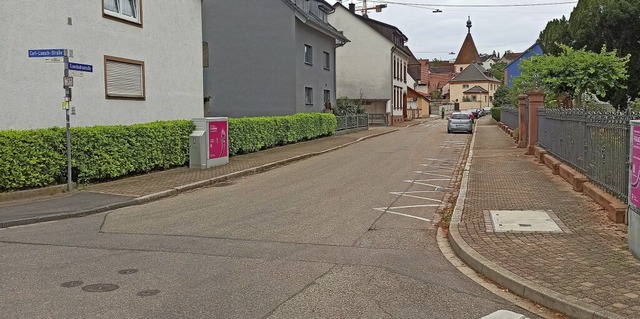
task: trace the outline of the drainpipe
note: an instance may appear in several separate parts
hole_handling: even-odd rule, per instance
[[[391,49],[390,63],[391,69],[390,68],[391,80],[391,98],[392,102],[391,105],[392,107],[390,115],[390,122],[392,126],[393,124],[393,114],[394,110],[393,105],[395,103],[394,94],[395,89],[393,81],[394,81],[393,69],[394,67],[394,61],[393,56],[394,58],[394,53],[396,49],[395,44]]]

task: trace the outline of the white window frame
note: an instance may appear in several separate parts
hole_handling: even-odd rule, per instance
[[[129,22],[138,25],[142,25],[142,0],[102,0],[103,16],[108,17],[116,18],[118,20],[124,20],[125,22]],[[135,17],[129,16],[122,13],[122,3],[126,1],[131,1],[135,7],[134,12]],[[106,1],[114,1],[119,9],[118,11],[114,11],[107,8],[105,4]]]
[[[305,105],[313,105],[313,88],[309,87],[305,87]]]
[[[313,51],[312,46],[305,44],[304,47],[304,60],[305,64],[312,65],[313,65]]]
[[[145,66],[143,61],[141,61],[105,55],[104,58],[104,72],[105,94],[105,99],[118,99],[141,100],[146,100],[145,75]],[[110,63],[130,65],[140,67],[140,78],[131,78],[131,83],[139,83],[139,87],[132,88],[139,91],[139,94],[133,93],[134,94],[117,93],[117,88],[110,87],[110,78],[109,69],[114,67],[109,65]],[[124,79],[124,81],[128,81],[130,79]]]

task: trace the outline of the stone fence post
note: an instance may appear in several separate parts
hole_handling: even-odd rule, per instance
[[[529,92],[528,96],[529,100],[529,125],[528,130],[529,136],[529,140],[526,154],[531,155],[534,151],[534,147],[536,146],[538,139],[538,117],[537,113],[539,108],[544,108],[544,99],[545,95],[544,92],[536,90],[536,91]]]
[[[517,96],[518,104],[518,137],[517,148],[526,148],[526,139],[527,129],[525,120],[526,104],[527,95],[522,94]]]

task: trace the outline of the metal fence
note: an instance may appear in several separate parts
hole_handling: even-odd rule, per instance
[[[369,125],[379,125],[388,126],[388,119],[387,114],[373,114],[369,113],[368,116],[368,121]]]
[[[336,131],[358,128],[368,128],[369,124],[369,114],[356,114],[348,115],[336,116],[337,122],[337,126]]]
[[[582,109],[538,109],[538,143],[551,154],[568,164],[586,176],[601,187],[625,202],[627,198],[628,176],[629,140],[630,129],[629,120],[640,118],[639,114],[607,113],[586,112]]]
[[[506,105],[504,105],[500,107],[500,121],[508,126],[512,129],[515,130],[518,126],[519,119],[518,118],[518,108],[512,106]]]

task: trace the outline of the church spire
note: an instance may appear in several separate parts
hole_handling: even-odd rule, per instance
[[[472,26],[472,23],[470,19],[470,16],[468,16],[468,19],[466,25],[468,29],[468,33],[470,33],[470,30]]]

